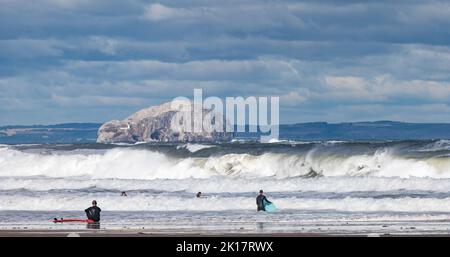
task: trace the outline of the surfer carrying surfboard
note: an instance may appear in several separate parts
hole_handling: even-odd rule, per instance
[[[87,217],[89,220],[93,220],[95,222],[99,222],[100,220],[100,214],[101,210],[98,206],[97,208],[97,204],[96,200],[93,200],[92,202],[92,206],[88,208],[85,210]]]
[[[256,197],[257,211],[266,211],[265,205],[266,206],[267,204],[271,204],[271,202],[267,200],[266,196],[264,194],[263,190],[260,190],[259,193],[260,194]]]

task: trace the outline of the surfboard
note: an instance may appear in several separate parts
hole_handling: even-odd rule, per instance
[[[270,204],[270,203],[266,205],[265,206],[265,210],[268,212],[273,212],[277,210],[275,205],[274,204]]]
[[[73,222],[88,223],[94,223],[94,221],[89,219],[66,219],[60,218],[62,219],[56,219],[56,218],[52,221],[55,223]]]
[[[272,203],[264,202],[264,206],[266,211],[269,212],[273,212],[277,210],[275,205]]]

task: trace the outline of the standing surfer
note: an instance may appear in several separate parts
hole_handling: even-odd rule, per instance
[[[97,208],[97,204],[96,200],[93,200],[92,202],[92,206],[86,209],[85,211],[88,219],[93,220],[95,222],[99,222],[100,220],[100,214],[101,210],[98,206]]]
[[[266,196],[264,194],[263,190],[260,190],[259,193],[260,194],[256,197],[257,211],[266,211],[265,206],[266,204],[271,203],[271,202],[267,200]]]

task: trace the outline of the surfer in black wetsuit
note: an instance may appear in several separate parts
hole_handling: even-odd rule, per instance
[[[256,199],[257,209],[257,211],[265,211],[265,203],[271,203],[271,202],[267,200],[266,196],[264,194],[263,190],[261,190],[260,189],[259,194]]]
[[[86,209],[85,211],[88,219],[93,220],[93,221],[98,223],[100,220],[100,214],[101,210],[98,206],[97,208],[97,204],[96,200],[93,200],[92,202],[92,206]]]

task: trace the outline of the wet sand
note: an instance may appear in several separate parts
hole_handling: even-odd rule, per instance
[[[4,230],[0,232],[0,237],[319,237],[342,236],[367,236],[365,235],[333,234],[323,233],[265,233],[261,234],[253,233],[215,233],[211,232],[207,233],[199,232],[178,232],[156,231],[119,231],[115,230],[97,231],[91,231],[67,230],[63,231],[45,230],[25,230],[21,231],[15,230]]]
[[[0,230],[0,237],[205,237],[203,236],[210,237],[294,237],[317,236],[332,236],[331,234],[319,233],[245,233],[237,233],[233,232],[229,233],[219,232],[221,233],[207,232],[186,232],[164,231],[153,231],[131,230],[100,230],[96,231],[92,230],[63,230],[59,231],[51,230]]]
[[[234,231],[227,232],[221,231],[217,232],[211,231],[193,231],[189,232],[185,231],[157,230],[89,230],[84,230],[0,230],[0,237],[406,237],[404,236],[411,237],[423,236],[430,237],[450,237],[450,234],[441,233],[437,232],[436,234],[430,233],[425,234],[419,233],[366,233],[333,233],[321,232],[315,233],[307,232],[265,233],[238,233]]]

